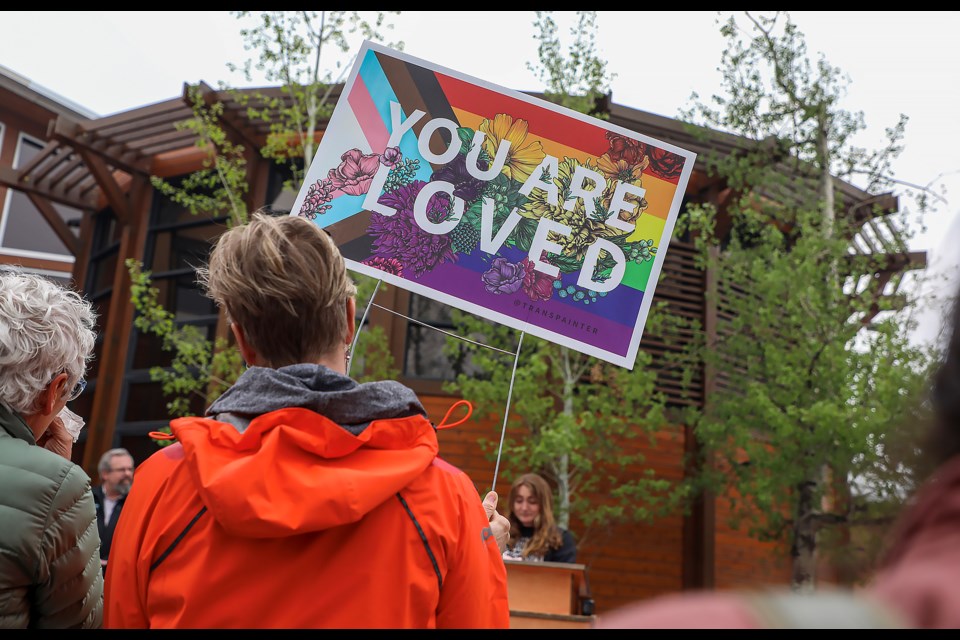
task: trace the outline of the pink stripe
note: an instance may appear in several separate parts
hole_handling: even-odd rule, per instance
[[[348,97],[348,101],[372,151],[378,153],[384,153],[389,138],[389,134],[386,127],[360,74],[358,74]]]

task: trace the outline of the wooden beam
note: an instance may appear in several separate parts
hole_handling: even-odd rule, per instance
[[[166,153],[161,156],[155,157],[153,165],[154,169],[154,175],[165,178],[189,173],[201,167],[204,161],[210,158],[212,152],[209,147],[203,147],[192,146],[179,149]]]
[[[40,162],[32,163],[27,167],[18,170],[23,180],[29,181],[35,184],[41,184],[65,162],[69,160],[69,148],[60,146],[52,153],[43,156]]]
[[[907,251],[898,253],[880,253],[849,255],[842,259],[841,264],[849,264],[857,260],[866,259],[870,261],[870,268],[878,273],[889,271],[897,272],[924,269],[927,265],[927,255],[925,251]]]
[[[72,276],[75,288],[79,291],[85,290],[87,274],[92,246],[92,241],[95,225],[94,212],[91,210],[82,211],[79,240],[80,251],[76,256],[73,267]]]
[[[129,222],[122,225],[116,270],[113,277],[112,299],[103,332],[103,343],[83,460],[83,469],[92,477],[96,477],[99,457],[113,446],[114,438],[126,368],[127,353],[133,328],[134,309],[130,299],[131,282],[124,262],[129,258],[142,260],[149,216],[148,212],[152,190],[146,176],[136,176],[131,187],[131,210],[138,214],[128,217]]]
[[[85,150],[97,155],[111,164],[129,173],[139,173],[146,176],[150,173],[149,159],[140,158],[139,161],[130,162],[123,158],[122,147],[115,149],[109,148],[109,142],[105,140],[98,140],[93,132],[89,132],[82,129],[79,123],[64,116],[59,116],[55,121],[50,133],[51,137],[56,139],[78,151]]]
[[[163,133],[154,134],[149,137],[137,140],[135,144],[131,144],[131,148],[135,148],[137,152],[143,155],[150,156],[156,155],[155,149],[170,143],[174,143],[181,147],[187,147],[195,144],[196,136],[191,133],[172,129]]]
[[[81,125],[85,131],[98,132],[103,131],[108,132],[118,127],[160,114],[171,114],[183,109],[183,103],[177,98],[172,98],[163,102],[136,109],[134,118],[129,111],[103,117]]]
[[[191,146],[195,146],[193,142],[185,143],[182,139],[178,139],[163,144],[159,144],[148,149],[143,149],[144,152],[154,157],[173,151],[190,148]]]
[[[132,220],[133,215],[128,198],[114,178],[111,172],[102,159],[94,155],[85,149],[78,149],[78,153],[82,156],[96,181],[100,187],[121,224],[129,224]]]
[[[715,587],[715,548],[716,496],[712,491],[704,490],[693,498],[689,514],[684,516],[682,534],[682,587],[687,590],[709,589]],[[708,268],[704,274],[702,297],[702,315],[707,348],[714,349],[716,344],[719,317],[718,302],[718,275],[716,269]],[[687,476],[695,476],[701,472],[703,449],[692,426],[684,425],[684,452],[689,462],[683,473]],[[710,404],[712,395],[719,388],[716,367],[703,362],[703,399],[699,406],[705,410]],[[721,190],[716,182],[709,186],[711,203],[719,210],[724,207],[733,193],[729,188]],[[713,246],[708,249],[712,258],[717,258],[719,247]]]
[[[128,117],[124,122],[116,122],[99,127],[99,120],[84,128],[95,133],[105,138],[116,138],[125,134],[153,126],[160,123],[166,123],[172,127],[174,123],[190,118],[192,114],[180,101],[170,102],[169,107],[148,115],[143,115],[139,109],[136,117]]]
[[[229,109],[225,103],[221,121],[226,125],[228,132],[234,140],[238,141],[248,149],[259,149],[263,144],[257,140],[256,134],[249,131],[250,123],[248,119],[241,120],[237,115],[237,108],[246,109],[239,105]],[[201,96],[207,106],[211,106],[217,102],[224,102],[218,92],[214,90],[204,82],[201,82],[198,87]],[[182,98],[187,105],[192,108],[189,95],[189,85],[185,84]]]
[[[53,188],[64,178],[77,169],[83,169],[83,159],[79,154],[73,153],[71,158],[64,158],[64,161],[59,163],[59,166],[48,172],[46,176],[39,178],[31,175],[31,179],[37,184],[44,187]]]
[[[75,258],[80,254],[80,247],[78,239],[66,224],[54,207],[45,199],[33,193],[27,193],[27,197],[39,211],[53,231]]]
[[[0,167],[0,186],[6,186],[19,191],[25,194],[35,194],[48,200],[80,209],[86,209],[93,208],[95,203],[74,197],[57,190],[39,187],[28,182],[21,181],[18,171],[8,167]]]
[[[882,217],[899,211],[899,201],[898,197],[888,192],[873,197],[867,200],[855,204],[848,208],[848,213],[852,218],[855,225],[859,225],[871,219],[878,217]]]

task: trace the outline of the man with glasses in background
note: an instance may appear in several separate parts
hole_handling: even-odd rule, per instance
[[[100,549],[101,565],[105,572],[113,535],[125,499],[131,488],[134,472],[134,459],[125,448],[114,448],[106,452],[101,456],[98,466],[100,485],[92,489],[96,504],[97,522],[101,543]]]

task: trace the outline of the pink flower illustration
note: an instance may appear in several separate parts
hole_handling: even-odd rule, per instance
[[[534,269],[534,264],[526,257],[520,264],[524,272],[522,284],[523,290],[531,300],[538,301],[546,301],[552,297],[554,289],[553,285],[554,281],[558,280],[559,276],[550,276]]]
[[[328,178],[335,187],[344,193],[350,195],[362,195],[368,191],[373,178],[380,165],[380,154],[362,154],[359,149],[354,148],[346,152],[341,156],[342,162],[336,169],[331,169]]]
[[[363,264],[368,265],[392,275],[403,276],[403,266],[401,262],[395,258],[389,257],[373,256],[363,261]]]
[[[393,167],[401,160],[402,154],[398,147],[388,147],[380,157],[380,162],[387,167]]]
[[[298,214],[309,219],[315,219],[318,214],[323,214],[332,207],[327,203],[332,199],[333,193],[333,187],[329,180],[317,181],[309,187],[308,192]]]

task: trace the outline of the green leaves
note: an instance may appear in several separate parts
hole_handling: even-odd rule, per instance
[[[177,323],[173,314],[158,303],[158,290],[151,286],[150,271],[142,271],[142,264],[132,259],[126,262],[131,281],[131,300],[137,313],[133,325],[144,334],[151,334],[160,338],[163,349],[171,353],[173,357],[169,367],[153,367],[150,371],[151,380],[160,382],[164,395],[170,397],[167,408],[171,416],[193,415],[198,402],[204,409],[231,385],[243,370],[241,357],[237,349],[222,338],[213,343],[195,326]]]
[[[791,543],[834,523],[854,523],[864,507],[894,494],[889,484],[911,485],[910,455],[893,459],[882,454],[883,445],[916,406],[930,356],[909,345],[906,326],[880,323],[880,331],[868,329],[861,320],[864,311],[887,304],[880,290],[858,290],[861,275],[872,279],[878,266],[852,256],[851,239],[860,231],[842,200],[838,179],[860,172],[871,176],[870,189],[890,186],[889,160],[897,155],[902,126],[890,130],[887,147],[873,154],[850,146],[849,138],[864,127],[863,115],[846,112],[838,105],[847,85],[839,71],[822,59],[811,64],[801,32],[784,15],[754,16],[748,13],[740,20],[731,17],[721,29],[728,42],[721,67],[725,95],[695,105],[687,114],[707,126],[689,131],[702,137],[712,128],[737,133],[748,140],[728,154],[704,157],[708,170],[732,190],[721,215],[713,206],[689,206],[677,228],[695,233],[699,261],[716,279],[717,330],[703,358],[718,382],[706,409],[693,416],[695,432],[715,464],[704,465],[701,485],[740,497],[731,508],[732,515],[747,522],[756,536]],[[903,233],[891,241],[896,245],[906,240]]]

